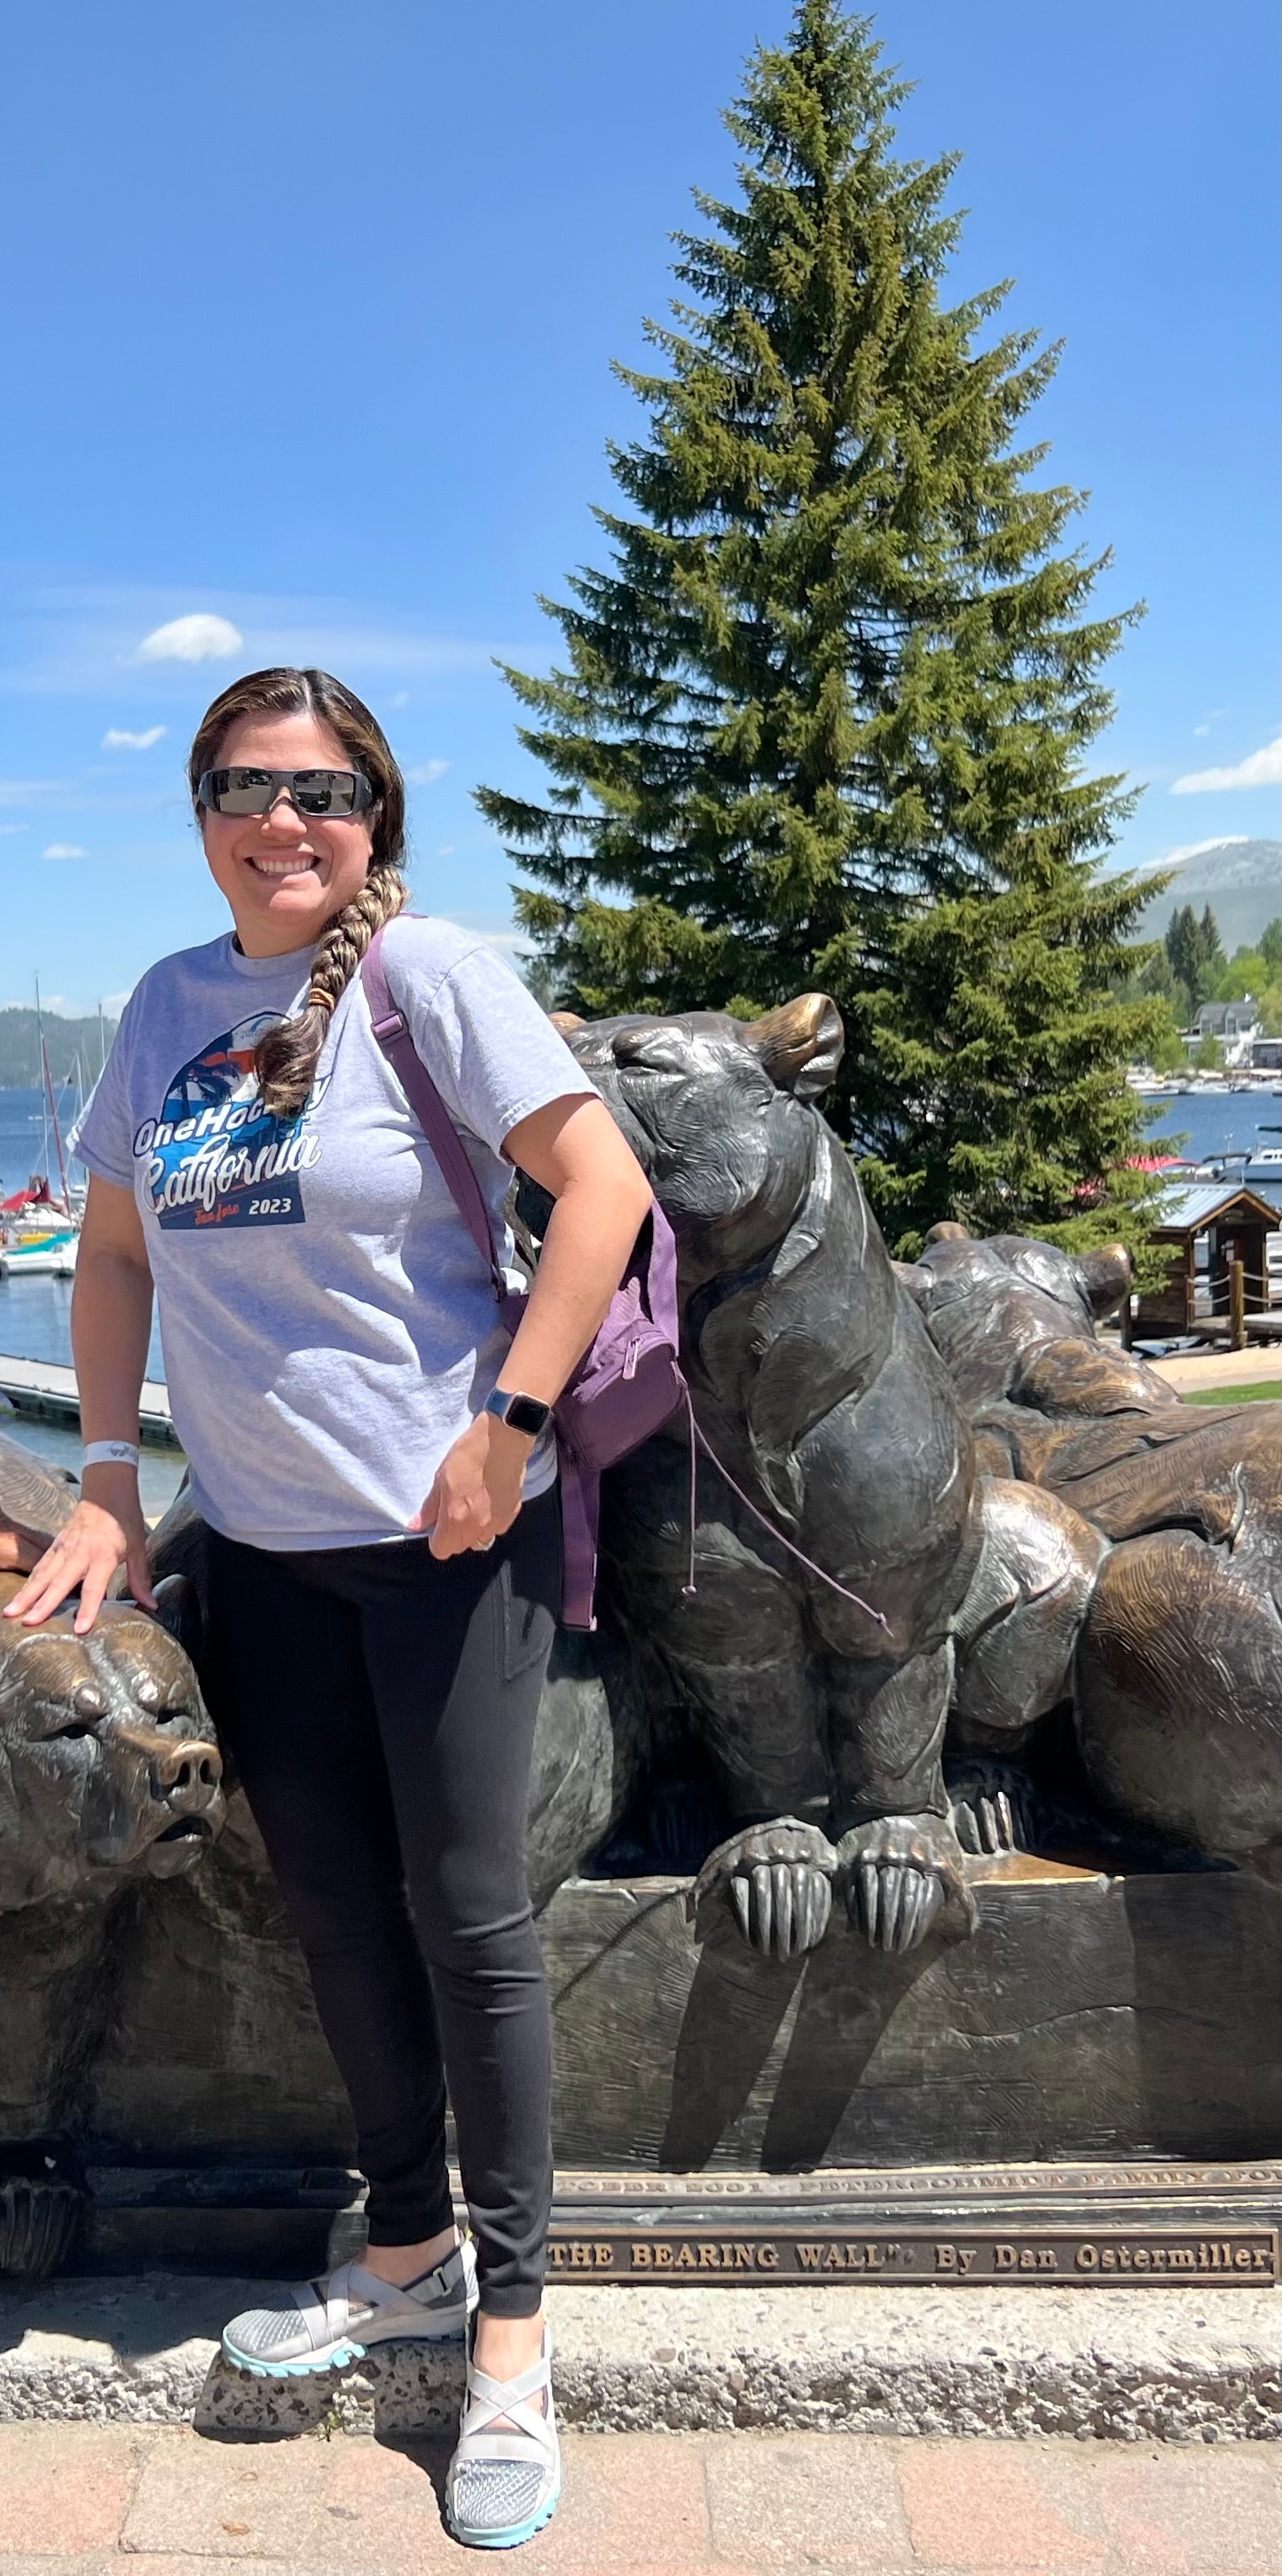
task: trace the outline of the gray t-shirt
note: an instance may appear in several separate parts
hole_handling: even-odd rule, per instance
[[[270,1550],[339,1547],[402,1538],[445,1453],[492,1392],[510,1341],[498,1322],[489,1275],[373,1031],[359,974],[336,1005],[306,1109],[292,1122],[267,1118],[253,1080],[252,1049],[266,1025],[301,1005],[314,950],[264,960],[243,956],[229,935],[158,962],[132,995],[76,1146],[90,1171],[136,1195],[156,1290],[174,1426],[191,1462],[195,1504],[221,1534]],[[522,1119],[555,1100],[594,1090],[531,995],[491,948],[444,921],[402,917],[387,929],[383,954],[390,987],[473,1162],[508,1262],[501,1211],[512,1174],[501,1143]],[[550,1438],[530,1455],[527,1497],[553,1482],[556,1452]]]

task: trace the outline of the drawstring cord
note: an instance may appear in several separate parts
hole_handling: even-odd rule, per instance
[[[889,1635],[889,1623],[885,1616],[817,1565],[787,1538],[741,1489],[713,1449],[697,1421],[688,1384],[684,1387],[684,1398],[690,1431],[688,1515],[688,1577],[683,1589],[683,1598],[693,1598],[696,1592],[695,1569],[695,1542],[697,1515],[697,1451],[701,1448],[738,1500],[773,1539],[813,1576],[867,1615]]]

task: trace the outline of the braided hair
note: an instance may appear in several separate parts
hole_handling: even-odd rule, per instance
[[[379,928],[402,910],[409,896],[404,878],[405,796],[403,779],[382,730],[368,708],[336,679],[317,669],[273,668],[239,678],[213,702],[196,733],[187,770],[194,805],[199,779],[214,765],[228,733],[244,716],[309,713],[326,726],[373,786],[372,849],[366,880],[356,896],[326,924],[317,947],[305,1004],[294,1017],[273,1024],[255,1046],[255,1069],[266,1110],[278,1117],[296,1117],[310,1094],[320,1051],[334,1010]]]

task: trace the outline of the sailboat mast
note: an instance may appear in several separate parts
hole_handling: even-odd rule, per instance
[[[41,1084],[41,1124],[42,1130],[41,1153],[41,1174],[47,1184],[49,1162],[48,1109],[46,1092]],[[42,1057],[44,1048],[42,1007],[38,974],[34,979],[38,1042]]]
[[[44,1092],[52,1124],[64,1206],[69,1216],[71,1212],[70,1191],[54,1096],[47,1048],[44,1036],[38,977],[36,981],[36,1005]]]

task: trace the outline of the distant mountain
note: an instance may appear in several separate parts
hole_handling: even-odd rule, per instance
[[[1151,902],[1140,919],[1137,935],[1152,939],[1163,934],[1176,907],[1190,903],[1199,914],[1208,903],[1214,914],[1224,951],[1229,957],[1238,946],[1253,946],[1268,922],[1282,913],[1282,842],[1266,839],[1225,840],[1190,854],[1174,867],[1167,890]],[[1154,862],[1139,874],[1159,872],[1160,863]]]
[[[51,1075],[56,1084],[77,1076],[77,1058],[87,1088],[97,1076],[102,1058],[103,1040],[109,1048],[117,1025],[112,1019],[99,1023],[98,1017],[68,1018],[46,1010],[43,1023]],[[34,1009],[16,1006],[0,1009],[0,1088],[29,1088],[40,1084],[39,1023]]]

